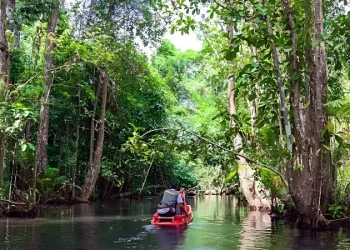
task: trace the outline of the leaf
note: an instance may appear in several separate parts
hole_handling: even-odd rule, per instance
[[[259,67],[259,63],[257,62],[252,62],[252,64],[251,64],[254,69],[258,67]]]
[[[30,113],[31,112],[27,110],[23,112],[23,116],[26,117],[28,117]]]
[[[59,173],[59,169],[55,168],[53,168],[47,167],[45,170],[45,176],[51,180],[54,180],[57,176]]]
[[[158,156],[162,159],[164,158],[164,154],[162,152],[158,152]]]
[[[247,71],[251,70],[252,68],[252,64],[248,64],[244,66],[242,70],[240,70],[239,76],[238,79],[241,75],[249,73]]]
[[[212,13],[211,11],[210,18],[211,19],[213,19],[214,15],[214,10]]]
[[[22,152],[26,151],[27,147],[27,144],[22,144],[21,146],[21,150]]]
[[[260,41],[259,39],[256,45],[257,48],[261,48],[262,47],[266,44],[266,40],[261,39]]]
[[[56,184],[62,184],[67,180],[66,176],[60,176],[58,177],[54,180],[55,185]]]
[[[343,145],[344,143],[344,139],[338,135],[337,134],[333,135],[335,136],[335,139],[339,145]]]
[[[327,129],[329,133],[334,134],[334,132],[335,128],[333,123],[329,120],[328,119],[327,125]]]
[[[224,58],[229,61],[230,61],[236,58],[237,54],[237,52],[234,48],[233,50],[231,46],[230,48],[223,50],[224,54]]]
[[[216,115],[212,118],[212,120],[216,120],[217,118],[222,117],[222,114],[220,113]]]
[[[226,182],[230,181],[233,177],[235,177],[237,173],[237,169],[233,171],[225,178]]]
[[[239,116],[235,114],[231,114],[231,116],[235,121],[235,122],[239,123],[240,121]]]
[[[334,48],[334,50],[338,50],[340,47],[344,46],[344,43],[341,43],[337,44]]]
[[[251,101],[255,99],[256,99],[257,96],[255,92],[253,93],[248,96],[248,100]]]
[[[17,120],[15,121],[13,126],[16,128],[18,128],[20,125],[21,120]]]
[[[30,143],[27,144],[31,150],[35,150],[35,148],[34,144]]]
[[[293,80],[298,80],[300,78],[300,74],[296,73],[294,73],[292,77]]]

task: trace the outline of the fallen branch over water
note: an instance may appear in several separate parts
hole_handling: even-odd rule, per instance
[[[184,132],[192,135],[203,141],[207,142],[207,143],[216,147],[222,150],[233,154],[236,156],[246,159],[248,162],[253,163],[271,171],[279,176],[287,188],[288,184],[282,173],[281,173],[273,167],[267,165],[243,155],[232,150],[224,147],[201,136],[193,132],[186,130],[182,128],[157,128],[159,129],[155,129],[148,131],[142,135],[141,134],[141,138],[149,134],[160,131],[182,131]]]

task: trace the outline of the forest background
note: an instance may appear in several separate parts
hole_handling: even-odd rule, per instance
[[[276,209],[280,203],[297,212],[305,223],[315,227],[319,221],[328,223],[324,215],[330,212],[333,218],[343,217],[349,204],[349,117],[350,111],[349,94],[349,32],[350,18],[346,10],[347,1],[315,0],[257,0],[241,1],[192,0],[156,1],[139,0],[107,1],[103,0],[67,2],[56,0],[34,0],[28,1],[0,0],[0,194],[2,202],[23,202],[29,204],[45,204],[51,201],[70,198],[74,200],[105,199],[127,193],[139,195],[159,194],[172,179],[187,188],[220,194],[232,192],[243,197],[253,210]],[[201,51],[180,51],[168,40],[162,39],[167,32],[189,33],[193,29],[203,44]],[[145,47],[154,48],[154,53],[145,56]]]

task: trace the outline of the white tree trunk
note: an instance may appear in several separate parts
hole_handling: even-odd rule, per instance
[[[271,206],[271,202],[263,196],[258,188],[261,184],[256,179],[255,181],[254,175],[255,171],[252,169],[244,158],[238,157],[237,163],[238,165],[238,171],[241,189],[249,205],[251,210],[255,211],[257,210],[261,211],[265,211],[270,210]],[[232,74],[228,78],[228,90],[229,112],[230,115],[236,114],[235,102],[234,95],[235,90],[234,89],[234,78]],[[238,149],[242,148],[242,139],[241,134],[237,133],[234,138],[234,148]],[[231,126],[234,127],[236,122],[231,117]],[[239,153],[244,155],[243,149],[241,149]]]

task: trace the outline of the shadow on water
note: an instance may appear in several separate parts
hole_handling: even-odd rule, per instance
[[[170,228],[162,228],[150,225],[150,221],[159,200],[155,199],[146,199],[142,201],[119,200],[114,202],[84,204],[62,207],[52,207],[41,210],[38,218],[33,220],[7,219],[0,219],[0,249],[44,249],[85,249],[89,250],[100,249],[198,249],[202,250],[213,249],[271,249],[275,250],[284,249],[299,249],[303,250],[320,249],[350,249],[350,232],[346,231],[314,233],[310,231],[300,231],[290,225],[284,225],[283,221],[272,221],[267,213],[249,212],[246,208],[238,206],[237,200],[231,196],[205,196],[194,198],[188,198],[188,203],[193,207],[194,220],[188,227]]]

